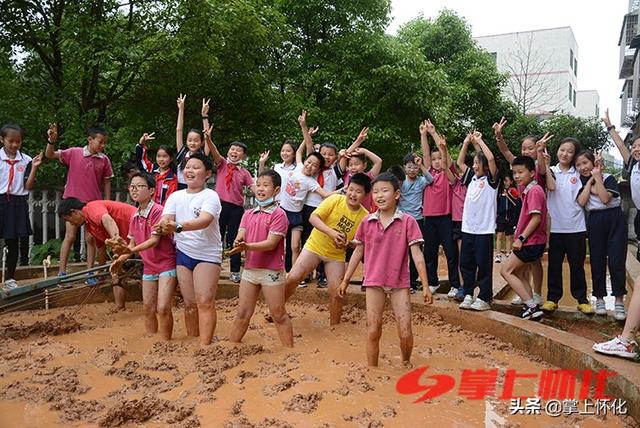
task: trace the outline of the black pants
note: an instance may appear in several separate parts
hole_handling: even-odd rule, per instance
[[[221,202],[222,208],[219,224],[220,227],[221,239],[224,243],[226,238],[226,248],[231,248],[236,238],[241,220],[244,213],[244,207],[223,201]],[[240,272],[241,264],[241,258],[240,254],[236,254],[230,257],[230,272]]]
[[[592,276],[593,297],[602,298],[607,295],[606,286],[606,269],[608,264],[613,296],[622,296],[626,294],[625,279],[626,248],[627,240],[627,228],[623,213],[620,207],[591,211],[588,217],[587,234],[589,241],[590,260]]]
[[[563,295],[563,271],[562,267],[565,256],[567,257],[570,269],[570,286],[571,294],[579,304],[588,303],[584,264],[586,253],[586,232],[579,232],[575,233],[551,233],[550,236],[548,256],[548,289],[547,300],[558,303]]]
[[[419,276],[416,268],[415,264],[411,255],[411,248],[409,248],[409,256],[410,276],[410,280],[411,288],[415,290],[416,288],[417,290],[417,281]],[[420,228],[423,233],[423,219],[419,219],[421,220],[417,220],[417,222]],[[422,285],[425,286],[425,284]],[[423,238],[424,240],[424,235]]]
[[[301,242],[301,248],[303,248],[313,229],[313,227],[310,222],[310,217],[313,212],[317,207],[311,206],[305,204],[302,211],[303,225],[302,237]],[[317,274],[317,278],[321,278],[325,277],[324,270],[324,265],[322,260],[316,269]]]
[[[447,259],[448,275],[451,287],[456,288],[460,288],[460,282],[458,270],[458,259],[452,235],[452,221],[450,215],[425,217],[423,224],[423,236],[425,240],[424,252],[429,286],[436,287],[439,285],[438,278],[438,250],[440,245],[442,245]]]
[[[636,240],[639,241],[640,241],[640,209],[637,209],[637,211],[636,215],[634,219],[634,232],[636,236]]]
[[[19,252],[19,243],[20,239],[17,238],[13,239],[5,239],[5,245],[7,248],[6,267],[7,269],[5,277],[5,280],[11,279],[15,279],[15,273],[18,260]]]
[[[462,274],[464,287],[464,294],[473,296],[476,283],[480,290],[478,298],[486,302],[490,302],[493,296],[492,279],[493,257],[493,234],[485,234],[479,235],[466,233],[462,232],[462,239],[460,261],[460,269]]]

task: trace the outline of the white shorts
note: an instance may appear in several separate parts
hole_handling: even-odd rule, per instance
[[[280,271],[267,269],[248,269],[244,268],[241,279],[255,285],[268,286],[275,286],[284,285],[286,278],[286,274],[284,271]]]

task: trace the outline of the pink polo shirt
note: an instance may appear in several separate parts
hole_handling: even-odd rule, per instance
[[[532,214],[537,213],[541,215],[541,222],[535,230],[527,239],[523,246],[539,245],[547,242],[546,226],[547,220],[547,206],[545,193],[541,186],[533,180],[524,190],[521,196],[522,202],[522,206],[515,233],[516,238],[522,234],[529,222]]]
[[[367,211],[372,212],[376,210],[374,208],[372,192],[369,192],[365,197],[361,204]],[[351,178],[351,174],[345,174],[343,178],[344,188],[345,190],[348,186]],[[375,177],[373,173],[370,171],[365,173],[372,181]]]
[[[227,186],[226,178],[229,171],[229,164],[226,158],[222,158],[220,162],[217,166],[217,171],[215,189],[219,196],[221,201],[231,203],[240,206],[244,206],[244,187],[250,187],[253,183],[253,179],[250,173],[244,168],[237,166],[233,173],[229,186]]]
[[[73,197],[83,202],[88,202],[102,199],[102,187],[103,179],[113,177],[113,171],[109,158],[105,155],[101,153],[91,155],[86,147],[77,147],[59,151],[59,156],[60,162],[67,166],[68,172],[63,198],[68,198]]]
[[[441,216],[451,214],[452,194],[452,189],[448,179],[444,170],[440,171],[439,172],[432,168],[429,171],[432,176],[434,181],[424,189],[423,206],[423,216],[428,217]]]
[[[284,242],[287,232],[288,226],[288,222],[285,211],[276,205],[267,210],[261,210],[259,207],[245,211],[241,221],[239,229],[245,229],[245,242],[251,243],[260,242],[266,240],[271,233],[282,237],[275,249],[268,251],[246,251],[245,260],[245,268],[250,269],[266,269],[278,271],[284,270]]]
[[[354,241],[358,244],[364,246],[364,286],[381,286],[393,288],[410,288],[409,265],[409,254],[408,249],[411,245],[423,243],[423,237],[417,222],[413,217],[397,209],[393,220],[385,229],[379,219],[380,211],[370,214],[360,224],[356,233]]]
[[[143,274],[156,275],[176,268],[176,255],[175,246],[170,236],[163,236],[156,247],[141,251],[140,255],[143,261]],[[155,234],[153,226],[160,222],[163,211],[163,205],[150,201],[148,207],[143,211],[137,210],[132,217],[129,226],[129,239],[133,239],[136,245],[141,244]]]
[[[451,213],[452,217],[452,221],[462,221],[463,211],[467,190],[467,186],[463,184],[460,178],[457,178],[452,187]]]

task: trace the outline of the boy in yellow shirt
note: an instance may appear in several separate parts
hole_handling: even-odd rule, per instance
[[[346,195],[335,194],[325,199],[311,215],[310,222],[314,227],[304,247],[287,277],[285,289],[285,299],[288,300],[295,291],[300,281],[316,268],[323,261],[328,282],[330,318],[330,325],[339,324],[342,311],[342,300],[338,294],[338,289],[345,271],[345,255],[346,249],[353,239],[360,222],[369,213],[361,204],[371,189],[371,180],[366,174],[358,173],[353,176],[346,190]]]

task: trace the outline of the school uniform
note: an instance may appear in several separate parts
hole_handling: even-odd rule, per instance
[[[628,162],[625,166],[627,172],[629,176],[631,195],[633,201],[637,211],[634,221],[634,232],[636,235],[636,239],[640,241],[640,163],[631,157]]]
[[[476,283],[480,290],[478,298],[488,303],[492,300],[493,294],[492,280],[493,256],[493,235],[496,227],[497,191],[500,181],[497,173],[494,177],[489,173],[484,176],[478,177],[471,168],[467,168],[461,181],[467,188],[463,211],[461,228],[462,236],[460,267],[463,279],[464,294],[473,296]]]
[[[156,182],[154,197],[153,202],[163,205],[171,193],[178,190],[178,185],[177,174],[170,168],[163,172],[159,172],[159,166],[148,159],[146,144],[136,144],[136,163],[140,171],[153,174]]]
[[[579,304],[588,303],[584,264],[586,253],[586,222],[584,211],[576,201],[582,186],[580,175],[572,165],[568,171],[562,171],[559,165],[551,167],[551,171],[555,179],[556,187],[554,191],[548,191],[547,198],[547,204],[550,216],[552,220],[548,256],[548,289],[547,300],[558,303],[563,296],[563,288],[562,265],[566,255],[570,269],[570,287],[572,296],[577,300]]]
[[[507,236],[513,236],[519,213],[519,205],[520,203],[518,190],[514,187],[511,187],[504,192],[504,194],[499,194],[497,198],[497,210],[496,233],[503,233]]]
[[[6,279],[14,279],[18,258],[19,239],[32,235],[32,231],[28,211],[28,191],[25,187],[26,180],[30,174],[32,157],[18,151],[14,159],[10,159],[2,147],[0,153],[0,232],[8,249],[7,260],[7,270]]]
[[[449,281],[452,288],[460,288],[460,282],[458,268],[458,258],[453,236],[453,228],[451,212],[452,188],[444,171],[437,171],[431,167],[429,172],[433,178],[433,182],[425,187],[423,199],[423,223],[424,251],[429,287],[439,287],[438,274],[438,249],[442,244],[447,259],[448,275]]]
[[[592,274],[592,294],[597,298],[602,298],[607,295],[606,286],[606,269],[608,264],[613,296],[622,296],[626,294],[625,281],[625,274],[627,230],[626,222],[621,207],[621,199],[617,181],[612,175],[605,173],[603,177],[605,187],[612,196],[608,203],[604,204],[598,196],[591,193],[585,208],[587,212],[587,234],[589,241],[590,262]],[[583,186],[592,178],[580,176],[581,182]]]

